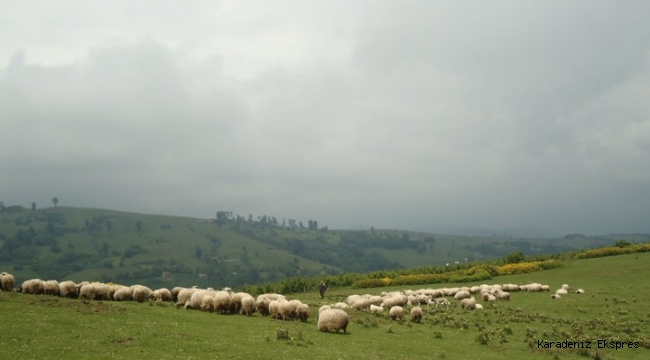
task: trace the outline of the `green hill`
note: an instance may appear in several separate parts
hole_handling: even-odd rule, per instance
[[[469,357],[484,359],[647,359],[650,354],[650,288],[645,278],[650,270],[650,252],[570,261],[564,267],[539,272],[498,277],[487,283],[517,283],[540,282],[556,289],[566,282],[574,289],[583,288],[587,293],[580,295],[573,292],[553,301],[547,293],[512,292],[510,301],[485,303],[484,310],[463,311],[454,299],[450,308],[425,307],[422,323],[391,321],[386,313],[375,315],[365,311],[349,310],[350,322],[346,334],[322,333],[316,327],[318,306],[344,300],[359,290],[346,287],[330,289],[322,301],[315,290],[293,295],[311,307],[311,316],[307,322],[283,321],[261,316],[221,315],[194,310],[183,310],[167,304],[97,301],[58,298],[53,296],[0,292],[0,311],[3,315],[0,347],[14,359],[58,359],[72,352],[77,356],[99,359],[130,359],[145,356],[160,359],[217,357],[226,359],[274,358],[278,356],[288,359],[465,359]],[[393,287],[363,289],[363,293],[374,294],[395,290],[452,287],[458,284],[434,284],[414,287]],[[288,330],[288,337],[279,339],[280,330]],[[571,342],[572,348],[556,347]]]
[[[469,237],[375,229],[360,231],[331,230],[318,226],[315,220],[306,221],[307,227],[297,220],[281,221],[266,215],[255,219],[221,211],[212,219],[205,219],[132,213],[99,209],[62,207],[33,210],[17,206],[7,206],[0,211],[0,262],[2,269],[12,272],[19,280],[27,278],[89,280],[130,284],[140,283],[153,287],[183,285],[193,285],[218,287],[269,283],[292,277],[348,273],[362,273],[380,270],[451,264],[498,258],[513,252],[521,252],[528,255],[555,253],[610,244],[616,239],[623,237],[632,242],[649,240],[647,235],[588,237],[576,234],[557,239],[516,239],[508,237]]]

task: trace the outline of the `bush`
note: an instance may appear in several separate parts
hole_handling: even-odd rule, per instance
[[[391,279],[389,278],[382,278],[378,279],[361,279],[354,281],[351,285],[352,288],[369,288],[389,286],[391,283]]]

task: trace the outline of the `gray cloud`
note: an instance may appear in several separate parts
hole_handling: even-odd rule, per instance
[[[388,2],[283,2],[271,4],[256,2],[197,2],[181,7],[169,2],[141,3],[117,2],[104,8],[72,1],[56,8],[11,5],[0,26],[0,41],[8,45],[0,50],[0,167],[0,201],[45,206],[53,195],[63,204],[193,216],[209,216],[220,210],[317,220],[331,227],[363,226],[435,229],[436,224],[452,223],[497,228],[535,226],[559,232],[647,232],[648,197],[650,141],[650,80],[650,28],[645,20],[650,6],[643,2],[474,3]]]

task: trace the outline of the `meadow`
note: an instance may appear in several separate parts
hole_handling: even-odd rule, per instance
[[[391,321],[386,313],[380,316],[349,309],[350,323],[347,334],[322,333],[316,330],[317,308],[323,304],[342,301],[351,294],[378,294],[382,291],[458,286],[458,284],[441,284],[413,287],[388,287],[373,289],[330,288],[322,301],[316,291],[287,295],[310,305],[312,314],[307,323],[277,320],[262,316],[220,315],[176,308],[173,304],[89,301],[0,291],[0,347],[2,353],[15,359],[57,359],[67,356],[101,359],[130,359],[144,357],[162,359],[402,359],[468,359],[647,359],[650,355],[650,281],[646,278],[650,272],[650,252],[567,262],[564,267],[532,273],[497,277],[486,283],[523,283],[538,282],[550,285],[552,292],[566,282],[574,289],[583,288],[587,293],[580,295],[571,293],[553,301],[548,293],[513,292],[509,302],[484,303],[484,310],[463,311],[454,299],[450,308],[424,307],[425,315],[421,323]],[[591,348],[577,349],[539,348],[539,341],[561,341],[590,342]],[[633,348],[598,348],[598,341],[631,341]],[[288,331],[288,337],[279,336],[283,329]]]

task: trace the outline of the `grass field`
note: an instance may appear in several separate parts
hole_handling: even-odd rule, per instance
[[[643,253],[574,261],[561,268],[534,273],[498,277],[488,283],[517,283],[540,282],[551,286],[552,292],[566,282],[574,289],[583,288],[587,292],[582,295],[571,293],[558,300],[551,300],[548,293],[532,293],[514,292],[510,302],[484,303],[485,310],[463,311],[458,305],[447,309],[425,308],[425,318],[418,324],[391,321],[385,316],[349,310],[351,320],[347,334],[320,333],[316,328],[317,308],[322,304],[342,301],[352,293],[373,293],[407,288],[355,289],[345,288],[329,289],[323,301],[316,292],[289,295],[312,306],[312,315],[307,323],[281,321],[260,316],[218,315],[164,305],[71,300],[48,296],[0,292],[0,347],[3,358],[24,359],[57,359],[70,356],[79,358],[116,359],[152,358],[159,359],[425,359],[646,359],[650,357],[650,253]],[[591,349],[538,349],[539,341],[591,341]],[[598,340],[638,342],[640,348],[624,349],[598,349]],[[291,340],[277,340],[277,328],[288,329]],[[459,286],[455,284],[437,284],[430,287]]]

